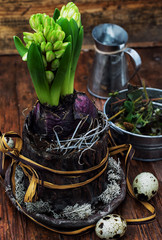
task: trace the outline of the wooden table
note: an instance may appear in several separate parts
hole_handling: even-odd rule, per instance
[[[22,62],[20,56],[1,56],[0,59],[0,129],[3,133],[12,130],[21,135],[23,125],[26,114],[35,102],[37,100],[27,68],[26,63]],[[0,240],[70,240],[98,240],[93,230],[92,231],[82,236],[62,236],[49,231],[38,225],[17,211],[13,206],[6,195],[2,186],[0,186]],[[126,234],[122,239],[128,240],[158,240],[162,239],[161,233],[162,219],[161,196],[162,198],[162,161],[152,162],[142,162],[133,160],[131,164],[130,175],[130,179],[133,180],[136,175],[144,171],[152,172],[158,179],[160,184],[160,188],[157,195],[150,201],[156,208],[157,217],[154,222],[144,225],[129,225]],[[149,48],[137,49],[142,59],[142,66],[139,74],[141,79],[145,81],[147,86],[158,88],[162,88],[162,48],[159,47]],[[94,51],[85,51],[81,53],[76,74],[75,90],[87,92],[86,86],[88,77],[89,77],[94,55]],[[138,218],[144,216],[148,216],[149,212],[143,208],[141,204],[132,199],[127,195],[123,203],[117,208],[115,212],[121,215],[125,218]],[[100,100],[90,96],[95,102],[98,108],[102,111],[104,103],[104,100]],[[132,83],[139,83],[139,79],[135,77]]]

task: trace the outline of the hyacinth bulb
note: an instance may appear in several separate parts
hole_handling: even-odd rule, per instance
[[[82,119],[87,116],[86,120],[81,126],[79,131],[83,132],[87,131],[92,119],[93,120],[98,117],[98,111],[96,107],[92,101],[88,98],[86,94],[79,92],[75,92],[74,94],[64,98],[61,104],[56,108],[54,107],[52,111],[48,109],[48,106],[43,105],[38,102],[33,109],[31,116],[32,118],[29,125],[30,130],[35,133],[43,134],[45,138],[50,139],[55,137],[54,129],[56,131],[60,139],[64,139],[72,135],[76,127],[81,120]],[[51,73],[47,73],[51,78]]]

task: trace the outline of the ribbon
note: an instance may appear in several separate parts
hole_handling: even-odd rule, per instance
[[[145,224],[150,222],[154,220],[156,216],[155,209],[150,203],[138,200],[136,197],[133,191],[132,186],[130,183],[129,178],[129,173],[130,163],[134,155],[134,149],[133,149],[131,144],[123,144],[125,145],[121,145],[113,147],[110,148],[110,155],[113,156],[120,152],[121,151],[127,150],[127,153],[125,159],[125,168],[126,174],[127,190],[130,196],[136,200],[137,200],[151,213],[151,215],[147,217],[136,219],[125,219],[127,223],[127,224],[131,225],[136,224]]]
[[[3,134],[0,138],[0,150],[4,156],[0,160],[0,176],[2,180],[1,174],[4,169],[4,163],[6,155],[12,157],[12,175],[11,177],[13,194],[15,195],[15,171],[17,164],[21,167],[24,173],[29,179],[29,185],[24,198],[24,201],[28,202],[32,201],[34,197],[36,198],[36,192],[37,184],[43,184],[43,186],[48,187],[52,189],[69,189],[83,186],[93,181],[97,178],[106,170],[108,163],[108,155],[113,156],[120,154],[124,157],[124,151],[126,151],[125,162],[126,181],[127,185],[127,190],[130,196],[140,202],[151,214],[150,216],[142,218],[136,219],[126,219],[128,224],[145,224],[150,222],[154,220],[156,216],[155,209],[150,203],[146,202],[140,201],[135,197],[132,187],[129,180],[129,175],[130,163],[134,155],[134,150],[131,144],[125,144],[116,146],[110,132],[109,130],[109,140],[111,147],[107,151],[106,155],[99,164],[91,168],[85,170],[73,171],[63,171],[51,169],[47,167],[41,165],[27,158],[20,154],[22,146],[22,139],[18,134],[14,132],[10,132]],[[32,166],[52,172],[56,174],[69,175],[73,175],[84,174],[98,169],[104,166],[100,172],[93,177],[83,182],[67,185],[58,185],[44,181],[40,180],[38,174]],[[56,233],[68,235],[76,235],[84,232],[95,227],[95,224],[91,225],[72,231],[62,231],[57,229],[51,228],[43,224],[32,217],[25,212],[16,199],[16,204],[20,207],[22,212],[31,219],[38,224]],[[15,139],[15,146],[13,149],[9,147],[5,140],[5,137],[10,137]]]
[[[11,157],[12,159],[12,165],[11,163],[12,171],[12,178],[11,176],[13,193],[15,196],[15,173],[16,165],[19,165],[22,169],[24,173],[28,178],[29,182],[29,185],[24,198],[24,202],[32,202],[33,199],[36,193],[37,184],[38,184],[51,189],[64,190],[76,188],[81,187],[95,180],[103,174],[103,173],[106,169],[108,165],[108,161],[109,149],[107,149],[106,155],[99,164],[95,166],[88,169],[75,171],[64,171],[56,170],[48,168],[29,159],[20,154],[21,149],[22,145],[22,140],[19,135],[13,132],[9,132],[1,136],[0,143],[0,151],[1,151],[6,155]],[[102,168],[102,170],[94,176],[90,178],[85,181],[73,184],[65,185],[59,185],[42,180],[40,180],[38,175],[36,171],[32,166],[58,174],[75,176],[79,174],[83,174],[91,172],[98,169]],[[11,137],[15,139],[15,148],[13,149],[9,147],[5,140],[5,137]],[[3,162],[2,164],[2,171],[3,169]]]

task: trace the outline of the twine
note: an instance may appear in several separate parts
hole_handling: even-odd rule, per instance
[[[2,135],[0,141],[0,151],[4,154],[11,157],[12,159],[12,165],[11,163],[12,169],[12,182],[13,192],[15,196],[15,170],[17,165],[19,165],[22,169],[24,173],[28,178],[29,182],[29,185],[25,195],[24,202],[32,202],[33,199],[36,193],[36,190],[37,184],[41,185],[47,188],[61,190],[66,190],[70,189],[77,188],[84,186],[95,180],[102,175],[105,170],[107,169],[108,163],[109,150],[107,147],[107,151],[105,157],[101,160],[99,164],[88,169],[75,171],[64,171],[48,168],[40,164],[36,163],[32,160],[20,154],[21,149],[22,145],[22,139],[17,134],[13,132],[9,132]],[[42,180],[40,180],[38,175],[34,167],[43,170],[49,171],[60,175],[69,175],[74,176],[92,172],[101,168],[102,168],[99,172],[92,177],[88,179],[85,181],[73,184],[63,185],[59,185],[49,182]],[[9,147],[5,140],[4,136],[9,137],[15,137],[15,138],[16,143],[14,144],[18,147],[13,149]],[[2,163],[2,170],[4,170],[4,157]],[[35,166],[33,167],[31,165]]]
[[[104,55],[113,55],[123,52],[127,47],[126,45],[124,48],[114,51],[105,51],[99,50],[96,46],[95,44],[94,47],[94,48],[97,53]]]
[[[3,134],[0,138],[0,151],[4,154],[12,158],[12,170],[11,175],[12,189],[13,195],[15,190],[15,173],[16,165],[19,164],[23,170],[25,175],[28,177],[30,183],[25,196],[25,200],[30,201],[32,200],[35,194],[36,185],[41,183],[42,185],[42,180],[39,180],[38,176],[35,170],[30,166],[21,162],[20,159],[23,160],[23,159],[28,160],[22,155],[20,155],[22,144],[22,139],[18,134],[13,132]],[[107,159],[108,159],[108,153],[110,150],[110,156],[113,156],[119,153],[123,155],[123,151],[127,151],[125,159],[126,176],[127,188],[128,192],[132,198],[138,200],[151,214],[150,216],[142,218],[136,219],[126,219],[127,224],[144,224],[149,223],[154,220],[156,216],[155,209],[150,203],[146,202],[140,201],[135,197],[133,190],[128,177],[129,173],[130,162],[134,155],[134,150],[131,144],[122,144],[124,145],[110,147],[105,157],[101,162],[104,162],[105,166],[98,174],[93,177],[95,179],[88,179],[86,183],[86,180],[83,185],[88,183],[94,180],[105,171],[108,163]],[[36,223],[56,233],[68,235],[76,235],[84,232],[95,227],[95,224],[91,225],[72,231],[62,231],[58,229],[48,227],[32,217],[25,211],[15,198],[15,201],[22,212]],[[6,142],[4,138],[5,137],[13,137],[16,141],[15,146],[18,148],[11,149]],[[112,140],[111,132],[109,131],[110,142],[114,142]],[[0,164],[2,164],[2,160],[0,158]],[[34,161],[28,159],[29,162]],[[65,185],[62,185],[64,190]],[[41,168],[45,168],[42,165]],[[1,174],[0,179],[2,179]],[[73,187],[78,187],[77,185]],[[3,165],[2,168],[3,171]],[[83,183],[78,183],[81,184]]]

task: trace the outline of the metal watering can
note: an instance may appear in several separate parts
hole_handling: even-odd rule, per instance
[[[108,97],[108,93],[121,90],[126,88],[128,81],[136,74],[139,69],[141,65],[141,59],[138,53],[134,49],[126,47],[128,39],[128,35],[126,31],[121,27],[115,24],[105,23],[106,24],[101,24],[95,27],[92,32],[92,36],[94,40],[95,44],[95,58],[93,64],[92,72],[88,82],[88,87],[87,85],[88,90],[93,96],[105,99]],[[126,58],[125,53],[129,55],[133,61],[135,66],[135,71],[130,78],[128,75],[128,70]]]

